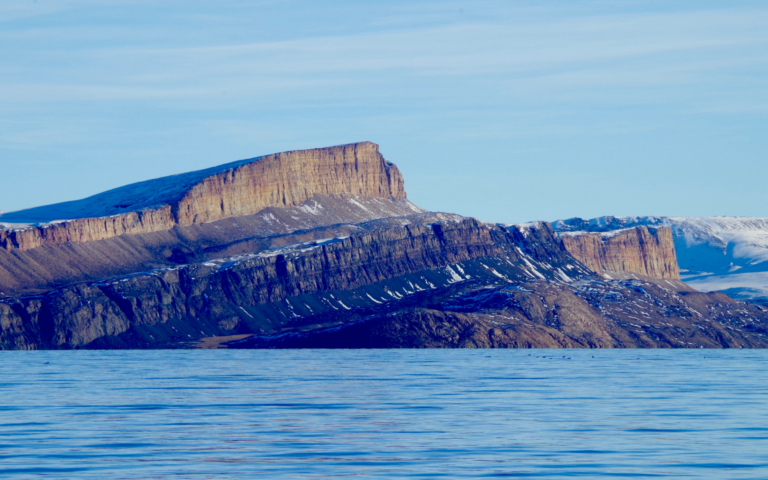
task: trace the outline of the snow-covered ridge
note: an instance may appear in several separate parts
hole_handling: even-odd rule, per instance
[[[529,230],[532,228],[541,228],[545,222],[541,221],[533,221],[531,222],[519,223],[505,224],[505,226],[510,227],[517,227],[522,230],[523,229]]]
[[[518,229],[524,237],[528,237],[532,230],[536,230],[542,228],[546,222],[540,221],[531,221],[533,222],[518,223],[506,224],[502,224],[503,226],[508,227],[514,227]]]
[[[569,236],[573,237],[578,236],[590,234],[597,234],[604,238],[611,238],[616,236],[624,232],[634,229],[636,227],[631,227],[629,228],[624,228],[611,231],[592,232],[588,231],[578,231],[558,232],[558,236]]]
[[[231,170],[243,165],[256,161],[262,156],[249,159],[237,161],[201,170],[144,181],[124,186],[91,196],[84,199],[38,207],[0,214],[0,223],[28,225],[86,218],[108,217],[124,213],[143,210],[166,205],[179,200],[194,185],[207,177]]]

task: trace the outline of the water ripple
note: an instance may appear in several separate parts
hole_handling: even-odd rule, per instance
[[[765,370],[768,352],[758,351],[557,351],[491,351],[354,350],[304,351],[208,351],[4,352],[0,370],[0,470],[4,478],[224,479],[263,478],[493,478],[497,477],[582,478],[768,478],[768,379]]]

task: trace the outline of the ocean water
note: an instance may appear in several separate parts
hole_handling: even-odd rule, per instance
[[[553,350],[345,350],[209,351],[122,351],[0,352],[0,478],[220,479],[263,478],[493,478],[497,477],[584,478],[768,478],[768,351]]]

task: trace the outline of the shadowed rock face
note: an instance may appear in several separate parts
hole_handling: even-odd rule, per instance
[[[768,312],[758,306],[735,301],[722,294],[693,292],[676,282],[667,283],[646,277],[642,280],[631,279],[625,281],[584,279],[568,284],[538,280],[508,283],[478,282],[453,287],[426,299],[415,300],[393,312],[363,315],[337,326],[245,339],[230,346],[237,348],[768,348]]]
[[[134,184],[83,200],[0,215],[1,222],[36,223],[66,220],[44,225],[0,232],[0,247],[25,251],[42,246],[103,240],[126,234],[150,233],[237,216],[254,214],[268,207],[297,207],[317,195],[402,200],[406,198],[402,177],[396,166],[383,158],[376,144],[364,142],[335,147],[279,153],[203,171]]]
[[[680,280],[680,274],[677,262],[673,236],[670,228],[664,227],[649,229],[645,225],[607,234],[579,232],[575,234],[567,233],[560,234],[565,247],[573,256],[593,270],[601,274],[620,273],[635,273],[655,278]]]
[[[279,331],[296,319],[326,315],[335,320],[353,309],[395,304],[410,292],[433,290],[472,278],[578,278],[590,272],[568,255],[546,225],[523,236],[518,229],[483,224],[471,218],[423,224],[416,219],[405,226],[385,226],[339,239],[307,243],[260,253],[137,274],[121,278],[58,289],[41,296],[0,299],[0,348],[79,348],[95,344],[105,346],[156,347],[216,335]]]
[[[622,348],[633,347],[714,348],[767,347],[768,312],[758,306],[735,301],[724,295],[694,292],[679,281],[646,277],[612,281],[598,276],[570,256],[547,223],[524,229],[484,224],[472,219],[437,220],[423,213],[410,219],[390,219],[394,224],[379,223],[349,237],[310,242],[250,254],[163,269],[58,289],[40,296],[0,299],[0,349],[136,348],[180,348],[192,346],[201,338],[253,333],[258,335],[229,344],[233,348]]]
[[[252,339],[244,341],[239,346],[258,346],[264,348],[577,348],[582,346],[556,329],[542,325],[526,324],[498,324],[498,316],[475,313],[470,314],[429,309],[415,308],[384,316],[377,316],[348,324],[342,327],[296,335],[286,335],[271,339]]]

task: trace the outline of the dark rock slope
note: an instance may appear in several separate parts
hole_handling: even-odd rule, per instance
[[[339,326],[250,338],[234,343],[232,347],[255,348],[767,348],[767,311],[756,305],[735,301],[722,294],[682,291],[652,280],[607,281],[591,278],[567,284],[537,280],[510,283],[475,281],[448,290],[426,302],[409,302],[420,306],[405,306],[397,311],[386,313],[367,312]]]
[[[230,345],[239,348],[364,347],[763,347],[767,313],[758,307],[734,301],[723,295],[695,293],[678,281],[650,279],[605,280],[571,257],[546,223],[523,229],[484,224],[472,219],[449,220],[431,223],[429,214],[400,219],[404,226],[369,224],[366,231],[343,238],[307,242],[278,249],[154,271],[58,289],[41,296],[3,299],[0,303],[0,344],[5,348],[130,348],[187,347],[204,337],[257,333],[252,337]]]
[[[393,305],[411,292],[437,289],[471,278],[525,279],[570,279],[585,276],[590,272],[568,255],[546,225],[523,236],[519,229],[486,225],[471,219],[424,224],[422,220],[431,218],[417,215],[403,226],[384,226],[347,237],[303,244],[196,264],[160,269],[115,279],[66,287],[38,296],[16,298],[8,296],[0,301],[0,341],[5,348],[78,348],[88,346],[156,346],[208,336],[256,332],[273,332],[292,327],[296,319],[320,317],[336,318],[341,313],[382,304]]]

